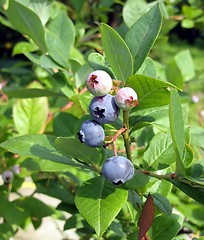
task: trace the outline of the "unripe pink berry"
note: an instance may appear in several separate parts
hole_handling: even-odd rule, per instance
[[[6,182],[7,184],[12,182],[14,176],[12,171],[8,170],[4,171],[2,174],[2,178],[5,184]]]
[[[137,102],[138,97],[136,93],[133,88],[127,87],[123,87],[125,88],[122,88],[116,93],[115,98],[115,102],[120,109],[125,110],[123,111],[129,110],[135,106],[139,105],[138,104],[138,100]]]
[[[89,75],[87,79],[86,85],[89,92],[93,94],[95,96],[103,96],[110,92],[110,91],[112,87],[112,80],[109,74],[106,72],[102,70],[97,70],[89,74]]]
[[[13,173],[17,175],[20,174],[21,170],[21,169],[18,165],[14,165],[12,169]]]

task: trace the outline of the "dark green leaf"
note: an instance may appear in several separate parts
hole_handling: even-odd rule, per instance
[[[60,97],[64,96],[64,95],[58,92],[57,92],[50,90],[36,88],[28,89],[27,88],[23,89],[12,89],[4,87],[3,90],[5,94],[7,94],[8,97],[13,98],[34,98],[43,97],[48,96],[46,97],[52,96],[56,96]]]
[[[161,211],[167,215],[171,215],[172,211],[172,207],[168,199],[161,194],[157,193],[153,193],[155,194],[152,194],[153,200],[154,198],[154,203],[160,211]]]
[[[0,239],[3,240],[11,239],[14,234],[15,236],[15,232],[11,225],[8,223],[1,223],[0,226]]]
[[[37,187],[36,191],[39,193],[43,193],[44,194],[58,199],[65,203],[72,204],[74,204],[74,196],[71,192],[71,188],[70,186],[70,191],[65,188],[61,183],[56,180],[52,180],[48,179],[50,180],[43,180],[35,182],[35,183]]]
[[[55,136],[48,135],[42,134],[31,134],[29,135],[25,135],[18,137],[10,139],[0,144],[0,148],[1,147],[9,151],[19,155],[23,157],[46,159],[56,162],[62,163],[74,166],[83,166],[60,153],[55,149],[54,144],[55,141],[57,137]]]
[[[165,215],[162,215],[155,218],[152,226],[151,239],[158,240],[164,239],[167,240],[172,240],[177,234],[182,227],[183,221],[183,217],[182,217],[179,215],[173,214],[169,216]]]
[[[101,26],[102,42],[107,60],[117,79],[121,81],[126,82],[128,77],[133,74],[133,61],[132,56],[129,49],[124,41],[114,29],[109,26],[105,24],[102,24]]]
[[[127,200],[128,196],[128,191],[124,189],[120,188],[116,188],[111,182],[107,181],[101,176],[89,180],[86,182],[84,182],[78,190],[75,199],[75,203],[80,213],[86,220],[95,230],[98,237],[100,238],[107,229],[119,212]]]
[[[194,180],[186,179],[187,178],[183,178],[179,179],[173,179],[169,181],[172,183],[181,190],[185,193],[190,197],[197,201],[198,202],[202,204],[204,204],[204,184],[202,181],[201,183],[203,184],[200,184]]]
[[[69,137],[58,137],[55,142],[55,145],[56,149],[60,151],[70,157],[72,157],[79,160],[84,162],[88,164],[99,164],[101,161],[102,156],[98,149],[90,147],[80,142],[78,139]]]
[[[135,189],[144,187],[148,182],[149,181],[149,177],[146,175],[140,172],[138,172],[136,171],[132,179],[128,181],[124,184],[124,187],[130,189]]]
[[[44,37],[44,29],[41,22],[39,18],[34,12],[27,8],[23,5],[13,0],[9,0],[9,7],[6,13],[13,27],[18,31],[31,37],[33,40],[39,47],[43,52],[46,52],[46,49]]]
[[[78,118],[69,113],[63,112],[61,112],[54,118],[53,123],[53,128],[55,135],[65,137],[75,136],[76,134],[77,129],[76,129],[78,122]]]
[[[197,162],[192,166],[191,171],[191,175],[192,177],[198,179],[196,178],[204,177],[204,160],[201,160]]]
[[[159,33],[161,27],[162,21],[162,16],[159,7],[159,3],[158,3],[153,7],[145,14],[135,23],[131,26],[125,38],[125,40],[132,54],[134,61],[134,72],[138,72],[137,71],[140,67],[151,49]]]

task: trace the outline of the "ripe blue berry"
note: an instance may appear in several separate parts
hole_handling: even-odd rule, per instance
[[[88,76],[86,83],[87,88],[89,91],[91,93],[95,96],[103,96],[105,95],[111,90],[112,86],[112,80],[110,76],[107,72],[101,70],[97,70],[93,72]]]
[[[139,105],[138,104],[137,98],[138,99],[136,92],[131,88],[129,87],[123,87],[125,88],[121,88],[116,94],[115,97],[115,101],[118,107],[123,110],[125,111],[129,110],[135,106]]]
[[[122,156],[115,156],[108,158],[104,163],[102,167],[102,175],[107,179],[111,181],[115,184],[117,185],[122,184],[133,177],[134,173],[134,167],[131,161],[128,159]]]
[[[80,130],[77,134],[80,141],[91,147],[98,147],[102,145],[104,141],[105,137],[104,130],[102,126],[97,122],[93,120],[86,120],[81,126]]]
[[[4,171],[2,174],[2,178],[5,184],[6,183],[7,184],[12,182],[14,176],[12,171],[8,170]]]
[[[113,122],[118,118],[120,111],[116,104],[113,96],[109,94],[106,95],[102,97],[94,97],[90,103],[89,108],[90,113],[93,119],[101,124],[105,124]]]

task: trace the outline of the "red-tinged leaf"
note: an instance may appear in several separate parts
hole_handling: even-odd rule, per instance
[[[144,206],[142,210],[142,212],[139,221],[139,227],[138,240],[145,239],[146,239],[146,237],[145,235],[151,226],[153,222],[154,216],[154,202],[152,196],[149,194]]]

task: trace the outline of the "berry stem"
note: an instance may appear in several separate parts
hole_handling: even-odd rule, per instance
[[[123,132],[123,136],[125,148],[127,157],[131,162],[132,160],[130,147],[129,134],[129,111],[123,111],[123,124],[126,130],[127,131]]]

